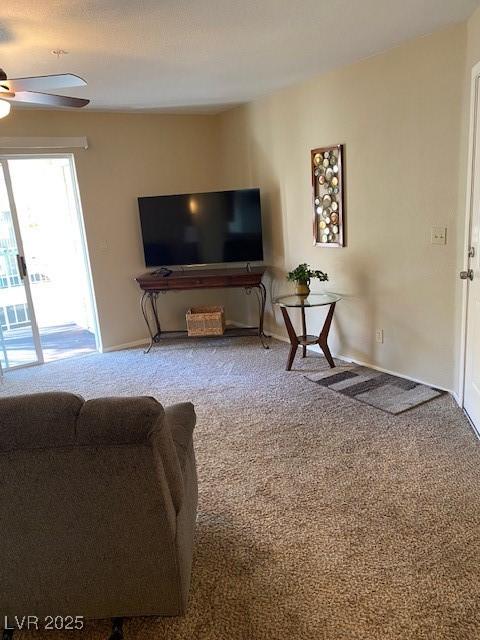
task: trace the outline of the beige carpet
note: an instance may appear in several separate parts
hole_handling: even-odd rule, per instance
[[[199,412],[196,441],[200,486],[198,529],[189,614],[183,619],[136,619],[126,622],[126,639],[219,640],[291,639],[366,640],[473,640],[480,637],[480,446],[458,408],[448,394],[396,418],[311,383],[303,375],[326,367],[323,358],[297,359],[294,372],[284,372],[287,346],[276,341],[267,353],[253,339],[165,343],[145,357],[140,350],[90,356],[7,374],[0,388],[3,395],[50,389],[68,389],[90,397],[105,394],[152,394],[165,403],[191,399]],[[91,640],[107,638],[109,626],[106,621],[90,622],[81,637]],[[51,637],[33,633],[17,635],[21,638]],[[72,632],[54,635],[60,639],[76,636]]]

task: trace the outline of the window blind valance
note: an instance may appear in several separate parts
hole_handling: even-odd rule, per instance
[[[3,150],[13,150],[24,149],[35,150],[42,149],[46,150],[57,149],[68,149],[77,148],[88,149],[88,141],[85,136],[81,137],[15,137],[0,137],[0,152]]]

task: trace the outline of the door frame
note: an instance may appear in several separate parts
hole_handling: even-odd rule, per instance
[[[461,268],[465,268],[465,260],[468,260],[468,254],[470,246],[471,235],[473,196],[476,146],[475,141],[477,129],[480,125],[480,110],[477,105],[477,91],[480,96],[480,61],[472,67],[470,87],[470,99],[469,122],[468,144],[465,222],[462,263]],[[468,318],[468,294],[469,288],[467,282],[462,288],[461,300],[462,318],[461,322],[458,400],[460,406],[464,408],[466,373],[467,326]]]
[[[99,353],[103,353],[103,346],[101,337],[99,319],[89,251],[82,205],[81,200],[74,153],[19,153],[12,152],[8,153],[0,153],[0,163],[6,167],[8,174],[8,180],[7,189],[15,211],[14,215],[15,221],[15,231],[20,243],[18,248],[22,250],[23,256],[23,246],[19,224],[8,164],[8,160],[23,159],[36,159],[61,158],[68,159],[72,179],[73,193],[77,215],[78,226],[81,240],[83,260],[87,277],[89,302],[91,306],[95,336],[96,348]],[[39,365],[44,363],[43,354],[41,347],[40,334],[35,319],[35,326],[38,337],[38,343],[40,347],[40,357],[36,363],[11,367],[11,370],[26,367]],[[33,300],[30,292],[28,300],[32,302],[32,312],[34,315]]]

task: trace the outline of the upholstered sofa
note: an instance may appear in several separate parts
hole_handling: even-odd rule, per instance
[[[192,437],[195,420],[193,405],[186,403],[164,408],[153,398],[109,398],[85,401],[80,397],[63,392],[0,398],[0,629],[5,616],[84,616],[89,619],[131,616],[173,616],[185,613],[189,589],[197,498],[197,482]]]

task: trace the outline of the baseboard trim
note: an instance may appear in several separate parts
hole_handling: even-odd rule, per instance
[[[284,343],[290,344],[288,337],[272,332],[267,329],[265,329],[265,331],[266,335]]]
[[[111,352],[148,345],[150,341],[149,338],[144,338],[136,341],[105,347],[101,351],[101,353],[106,353]],[[252,326],[244,323],[242,323],[229,320],[225,322],[229,325],[235,326],[241,328],[248,328]],[[288,342],[288,338],[266,331],[268,335],[280,341]],[[181,331],[184,329],[180,329],[177,331]]]
[[[427,381],[405,375],[393,370],[388,369],[369,363],[336,353],[332,353],[333,357],[344,362],[356,364],[360,366],[364,366],[380,372],[389,374],[431,387],[433,387],[450,394],[461,409],[460,399],[457,393],[450,389],[445,388]],[[101,352],[105,353],[143,346],[147,345],[149,341],[148,337],[133,342],[116,345],[104,348]],[[267,335],[277,340],[285,343],[289,343],[288,337],[271,331],[267,328],[264,329]],[[248,327],[249,325],[240,322],[229,320],[228,324],[239,327]],[[307,349],[318,354],[320,352],[314,347],[309,346]]]
[[[470,427],[479,441],[480,441],[480,431],[478,430],[468,414],[464,409],[463,412],[468,422]]]
[[[398,372],[391,370],[369,363],[336,354],[334,354],[334,357],[340,360],[347,362],[356,364],[360,366],[364,366],[380,372],[388,374],[418,383],[426,386],[433,387],[440,390],[448,393],[453,396],[454,394],[452,390],[445,388],[433,383],[403,374],[401,374]]]
[[[268,328],[264,327],[264,329],[266,336],[271,337],[277,340],[284,342],[289,343],[288,337],[277,334],[272,332]],[[240,328],[247,328],[251,327],[251,325],[244,323],[231,320],[227,320],[226,323],[233,326]]]
[[[459,407],[463,410],[463,403],[458,393],[456,392],[450,392],[453,398]]]
[[[102,353],[112,352],[146,345],[150,342],[148,338],[144,338],[139,340],[128,343],[121,344],[102,348]]]
[[[453,390],[445,388],[427,381],[402,374],[396,371],[391,370],[369,363],[340,354],[332,352],[333,357],[344,362],[356,364],[360,366],[364,366],[375,370],[409,380],[416,383],[435,388],[450,394],[455,400],[460,407],[459,397]],[[266,329],[265,328],[266,333],[272,337],[282,342],[289,343],[288,337],[280,335]],[[308,346],[307,349],[315,353],[322,355],[314,346]],[[242,326],[241,323],[232,323],[238,326]]]

